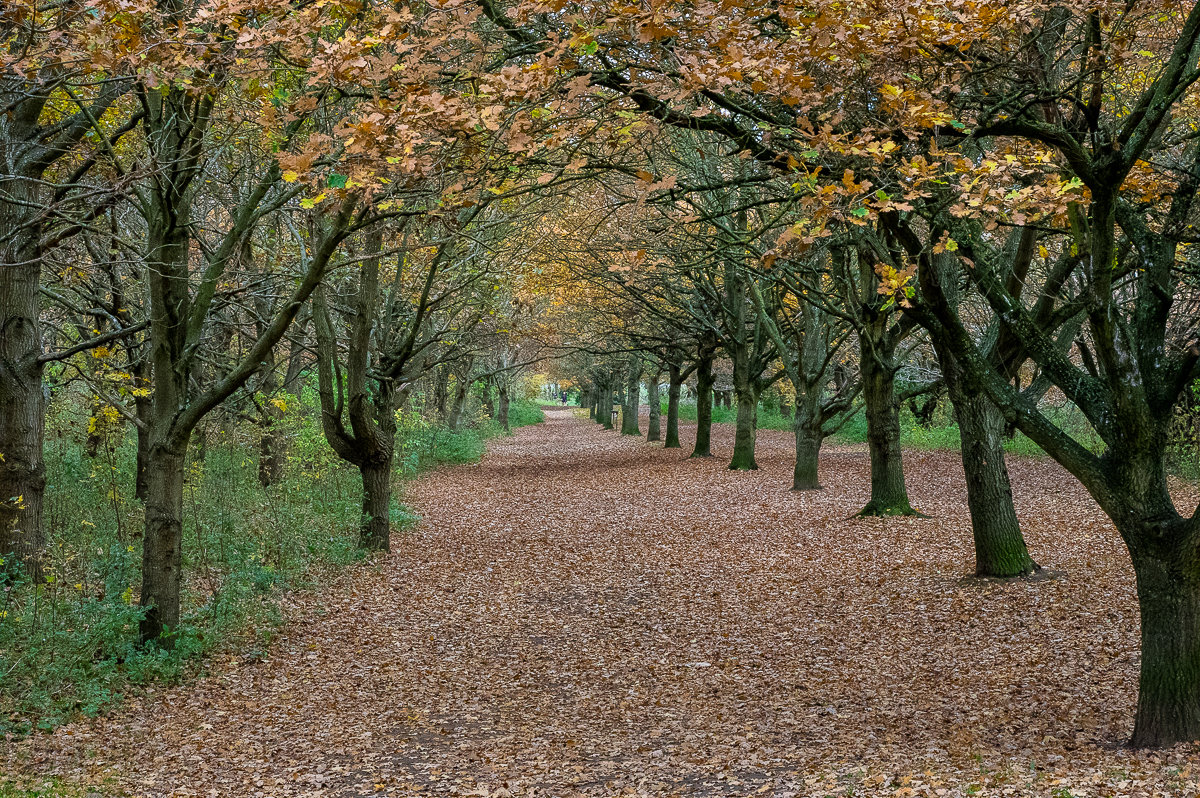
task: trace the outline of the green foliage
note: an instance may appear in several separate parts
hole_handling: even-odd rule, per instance
[[[1197,380],[1183,395],[1174,410],[1169,432],[1167,462],[1173,472],[1193,482],[1200,482],[1200,380]]]
[[[540,403],[531,400],[521,399],[511,402],[509,413],[510,428],[514,429],[541,423],[545,421],[545,414]]]

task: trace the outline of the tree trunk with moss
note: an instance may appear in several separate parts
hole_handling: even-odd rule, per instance
[[[998,408],[980,391],[965,391],[957,367],[943,368],[961,435],[961,452],[967,487],[967,501],[971,519],[976,561],[976,575],[990,577],[1010,577],[1027,575],[1037,569],[1037,565],[1029,555],[1016,512],[1003,449],[1005,422]]]
[[[824,437],[821,420],[819,391],[812,391],[802,395],[798,392],[793,421],[793,429],[795,441],[795,460],[792,491],[816,490],[821,488],[818,472],[819,456]]]
[[[757,433],[757,415],[758,395],[752,384],[738,385],[735,391],[737,399],[737,408],[734,449],[733,456],[729,465],[729,470],[757,470],[758,466],[755,457]]]
[[[907,494],[900,439],[899,406],[895,388],[894,340],[881,323],[860,332],[860,365],[863,389],[864,411],[867,420],[871,475],[871,498],[859,514],[865,516],[915,515]]]

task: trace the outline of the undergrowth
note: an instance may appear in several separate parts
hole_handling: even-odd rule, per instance
[[[284,591],[311,587],[326,573],[364,558],[356,543],[361,510],[361,482],[356,471],[335,456],[323,440],[315,396],[283,402],[283,418],[275,423],[286,441],[286,461],[279,481],[265,489],[258,480],[258,428],[218,418],[194,440],[184,496],[184,615],[179,627],[171,632],[171,648],[143,648],[137,643],[143,507],[134,496],[136,445],[133,433],[122,433],[119,426],[89,453],[85,440],[97,425],[68,401],[53,405],[45,451],[47,479],[44,520],[52,541],[37,579],[0,560],[0,735],[51,729],[76,715],[95,715],[114,703],[133,685],[180,679],[200,666],[205,654],[228,649],[253,657],[265,651],[282,618],[278,601]],[[408,478],[436,465],[477,462],[484,453],[486,440],[504,432],[495,422],[476,417],[472,425],[452,433],[415,412],[398,412],[397,479]],[[509,415],[512,427],[543,421],[542,410],[531,402],[514,401]],[[398,504],[392,511],[393,525],[402,530],[417,518]]]

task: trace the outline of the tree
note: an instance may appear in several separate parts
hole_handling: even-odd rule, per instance
[[[97,194],[84,178],[106,160],[109,149],[133,126],[128,122],[111,127],[111,117],[120,115],[116,107],[131,85],[121,69],[107,74],[89,58],[89,41],[105,42],[107,15],[82,13],[82,3],[71,2],[41,9],[13,5],[0,10],[0,26],[6,41],[6,57],[0,69],[0,100],[6,112],[0,118],[0,165],[5,177],[0,197],[0,497],[0,557],[9,555],[36,571],[45,540],[42,518],[45,477],[42,451],[45,413],[42,377],[46,361],[40,320],[42,263],[47,253],[116,201],[112,194]]]

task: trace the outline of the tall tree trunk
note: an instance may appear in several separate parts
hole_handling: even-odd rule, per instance
[[[152,314],[150,354],[154,390],[152,395],[143,553],[141,604],[147,609],[139,628],[142,642],[157,640],[169,646],[173,642],[162,635],[179,624],[180,611],[182,523],[182,496],[188,445],[193,432],[192,428],[175,435],[175,425],[182,408],[187,404],[190,373],[186,366],[187,329],[190,297],[186,278],[189,253],[189,202],[175,193],[175,185],[168,179],[154,196],[147,215],[147,254]],[[179,113],[178,106],[163,102],[162,114]],[[170,95],[181,105],[182,92]],[[172,124],[184,124],[179,116]]]
[[[1178,552],[1161,556],[1135,548],[1131,551],[1136,578],[1141,622],[1141,660],[1138,700],[1132,746],[1162,748],[1182,742],[1200,740],[1200,583],[1194,555]],[[1158,538],[1157,529],[1140,530],[1138,536],[1146,541]]]
[[[1028,552],[1013,502],[1012,490],[1003,450],[1006,423],[999,408],[990,400],[979,386],[970,384],[962,367],[942,341],[934,339],[933,343],[943,376],[943,383],[951,401],[961,436],[961,450],[975,550],[977,577],[1015,577],[1032,573],[1038,567]],[[958,266],[948,257],[937,261],[948,284],[957,285],[953,277]],[[927,415],[931,421],[940,390],[926,400]],[[959,300],[958,290],[947,295],[947,300],[957,307]]]
[[[494,420],[497,416],[494,388],[491,381],[485,381],[482,386],[483,392],[483,403],[484,411],[487,417]]]
[[[614,427],[612,416],[614,405],[614,392],[611,383],[605,382],[602,388],[602,401],[599,410],[601,417],[600,421],[604,429],[613,431]]]
[[[311,315],[311,310],[298,317],[294,324],[290,340],[287,367],[282,386],[283,390],[291,395],[299,397],[303,389],[302,379],[306,354],[305,339],[306,331]]]
[[[864,516],[915,515],[907,496],[900,440],[899,407],[895,391],[895,375],[890,342],[886,340],[887,331],[872,341],[860,331],[860,363],[865,415],[867,420],[871,473],[871,499],[859,514]]]
[[[498,387],[497,414],[497,420],[501,426],[506,432],[511,431],[510,422],[510,406],[511,402],[509,386],[506,381],[502,381]]]
[[[757,392],[752,385],[743,385],[736,388],[737,410],[735,430],[735,439],[733,456],[729,465],[729,470],[757,470],[758,466],[755,459],[757,428],[757,411],[758,397]]]
[[[62,90],[52,77],[61,68],[51,52],[51,59],[32,71],[5,69],[0,86],[0,174],[4,174],[0,192],[0,456],[0,556],[10,555],[36,577],[45,545],[43,522],[45,397],[43,383],[40,279],[42,263],[42,222],[51,199],[44,175],[57,161],[71,154],[80,140],[97,129],[97,123],[128,88],[119,78],[103,82],[90,106],[67,117],[56,110],[43,126],[42,116],[53,94]]]
[[[164,633],[177,628],[180,620],[180,599],[182,559],[182,524],[183,494],[186,459],[186,445],[181,449],[156,442],[149,448],[141,595],[139,604],[146,609],[139,630],[142,641],[159,640],[170,646],[171,639],[163,639]]]
[[[581,396],[581,403],[585,403],[588,410],[588,418],[592,420],[596,419],[596,402],[594,389],[588,388]]]
[[[461,425],[463,415],[469,392],[470,385],[464,381],[459,381],[456,387],[448,416],[447,415],[446,424],[447,428],[452,431],[458,431]]]
[[[702,355],[697,367],[697,423],[696,442],[691,457],[711,457],[711,433],[714,377],[712,372],[713,362],[712,354]]]
[[[821,489],[818,473],[820,451],[824,436],[821,426],[820,411],[818,405],[820,399],[818,391],[812,391],[813,396],[797,396],[793,426],[795,441],[795,463],[792,489],[797,491]]]
[[[258,477],[261,487],[266,488],[278,483],[282,476],[283,467],[286,457],[285,451],[286,439],[276,426],[276,418],[268,411],[260,438],[259,445],[259,454]]]
[[[981,392],[964,393],[956,382],[956,390],[951,390],[951,399],[961,435],[961,451],[967,487],[967,500],[971,518],[976,560],[976,576],[1011,577],[1031,574],[1037,567],[1027,550],[1013,502],[1012,491],[1003,451],[1004,420],[998,408]]]
[[[640,358],[632,358],[628,370],[624,404],[622,410],[621,433],[627,435],[641,435],[639,423],[642,366]]]
[[[679,437],[679,408],[682,383],[681,368],[675,364],[669,364],[669,379],[667,417],[667,425],[664,448],[682,448]]]
[[[37,207],[27,208],[11,201],[0,202],[0,230],[8,235],[0,250],[0,456],[0,557],[12,557],[36,574],[44,548],[43,509],[45,478],[43,451],[45,402],[42,382],[40,310],[40,277],[39,226],[27,218]],[[4,191],[15,199],[36,203],[35,187],[21,178],[7,181]]]
[[[659,389],[662,374],[661,365],[654,370],[647,388],[647,399],[649,414],[647,441],[654,442],[661,440],[661,425],[660,421],[661,405]]]
[[[151,376],[149,355],[144,354],[134,367],[134,413],[140,423],[136,427],[135,497],[145,505],[148,497],[148,472],[150,460],[150,446],[151,442],[150,427],[152,420]]]
[[[390,510],[392,490],[391,483],[391,455],[382,451],[360,465],[360,474],[363,486],[362,517],[360,529],[359,547],[369,551],[390,551]]]

